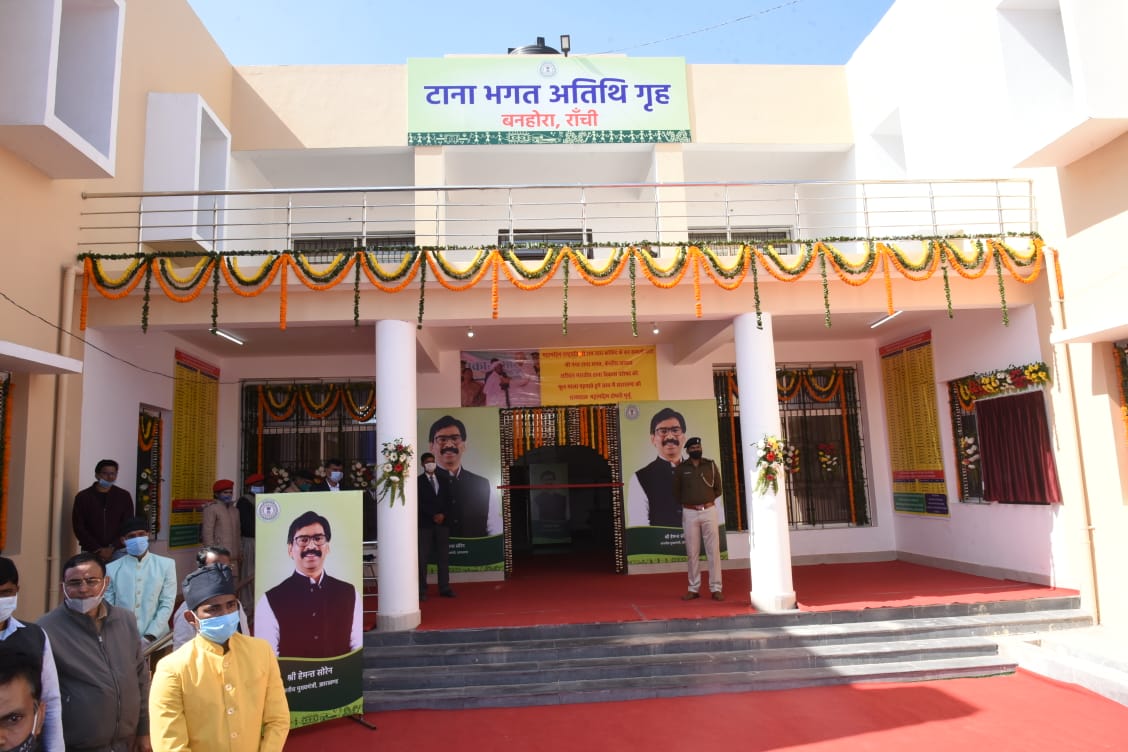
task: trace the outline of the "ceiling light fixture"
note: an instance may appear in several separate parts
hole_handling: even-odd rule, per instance
[[[245,344],[245,340],[238,336],[224,331],[220,329],[215,329],[211,332],[215,335],[225,339],[237,345],[241,346]]]
[[[892,313],[884,316],[870,324],[870,328],[873,329],[887,323],[904,312],[901,310],[897,310]]]
[[[466,335],[469,338],[473,338],[475,335],[475,331],[474,333],[473,327],[468,327]]]

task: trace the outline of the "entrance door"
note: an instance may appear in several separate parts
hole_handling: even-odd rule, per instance
[[[519,572],[524,564],[546,565],[551,557],[551,566],[600,571],[615,571],[615,557],[612,506],[614,502],[611,469],[608,461],[588,447],[540,447],[526,454],[510,467],[510,510],[514,566]]]
[[[555,556],[560,565],[625,574],[624,515],[617,406],[611,405],[586,406],[501,409],[499,413],[502,463],[502,511],[505,522],[505,570],[508,577],[518,565]]]

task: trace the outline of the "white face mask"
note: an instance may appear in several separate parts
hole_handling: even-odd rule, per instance
[[[13,614],[17,607],[18,596],[12,595],[13,596],[0,597],[0,622],[6,622]]]
[[[64,601],[66,606],[77,613],[84,614],[88,613],[99,606],[103,600],[107,583],[103,582],[102,592],[97,595],[84,598],[73,598],[66,594],[65,584],[64,587]]]
[[[426,473],[431,474],[435,472],[437,465],[433,462],[429,462],[424,464],[424,469]]]
[[[329,474],[329,479],[334,483],[338,483],[342,480],[343,476],[343,471],[331,471]]]

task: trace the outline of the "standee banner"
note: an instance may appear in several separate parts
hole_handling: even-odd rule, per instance
[[[453,490],[456,505],[449,540],[449,572],[504,572],[503,531],[500,494],[500,449],[498,441],[499,412],[497,408],[480,407],[476,408],[424,409],[417,411],[417,433],[420,446],[419,456],[428,451],[435,455],[438,468],[454,477]],[[409,475],[409,482],[415,482],[422,471],[418,464]]]
[[[625,402],[619,405],[623,478],[625,487],[627,561],[629,565],[656,564],[687,561],[680,507],[673,497],[673,468],[687,457],[683,449],[688,438],[701,437],[704,457],[721,464],[715,400],[685,400],[679,401]],[[724,511],[724,495],[716,498],[721,537],[722,558],[727,558]]]
[[[441,58],[414,58],[408,60],[408,144],[412,146],[462,144],[635,143],[689,142],[691,138],[685,62],[683,58],[646,58],[526,55],[516,56]]]
[[[363,712],[362,495],[361,491],[257,495],[256,500],[256,531],[254,635],[269,642],[278,656],[293,728]]]

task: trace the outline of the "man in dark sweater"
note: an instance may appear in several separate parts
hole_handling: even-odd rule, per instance
[[[63,566],[63,603],[45,615],[38,622],[50,639],[57,668],[63,704],[62,723],[68,750],[99,750],[107,752],[150,752],[148,705],[149,669],[143,655],[135,617],[130,611],[112,606],[102,600],[108,584],[104,563],[94,554],[83,552],[71,558]]]
[[[322,658],[343,655],[362,647],[362,603],[355,587],[324,572],[324,561],[330,552],[331,529],[328,519],[312,511],[307,511],[294,520],[289,527],[287,542],[289,554],[295,563],[295,571],[285,580],[265,593],[256,606],[254,625],[255,636],[264,639],[273,647],[275,654],[283,657]]]
[[[72,522],[74,533],[82,550],[94,553],[104,562],[110,562],[119,548],[119,531],[122,524],[135,515],[133,500],[129,492],[115,485],[118,472],[118,463],[111,459],[102,459],[96,464],[95,483],[75,495],[72,513]]]

